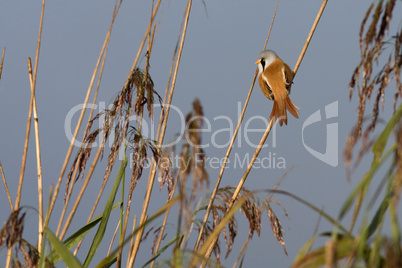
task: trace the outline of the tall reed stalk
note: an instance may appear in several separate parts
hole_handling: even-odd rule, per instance
[[[239,130],[244,117],[245,112],[254,87],[255,83],[258,73],[258,67],[256,70],[247,96],[240,116],[229,145],[225,156],[214,188],[209,202],[207,207],[203,221],[194,247],[194,251],[198,250],[199,244],[204,231],[205,226],[207,222],[214,202],[217,192],[219,188],[222,177],[225,170],[226,164],[232,149]],[[268,42],[275,18],[277,9],[278,8],[279,0],[277,0],[276,6],[273,14],[271,22],[266,39],[263,50],[265,50]]]
[[[164,120],[163,121],[159,137],[158,138],[158,143],[162,145],[167,125],[167,121],[169,114],[171,101],[172,101],[176,80],[182,52],[186,35],[188,23],[189,18],[192,4],[192,0],[188,0],[185,13],[185,19],[180,42],[174,71],[167,102]],[[139,224],[143,224],[145,221],[147,216],[146,215],[150,199],[153,186],[154,179],[156,172],[156,163],[153,161],[151,165],[150,175],[149,175],[146,192]],[[143,230],[138,233],[135,241],[133,246],[133,250],[129,253],[131,254],[129,258],[128,267],[130,267],[134,264],[135,260],[139,247],[143,231]]]
[[[236,189],[232,197],[232,200],[230,204],[227,209],[228,212],[233,206],[237,198],[239,193],[243,186],[252,168],[254,163],[260,152],[269,134],[274,123],[271,119],[260,141],[258,146],[253,155],[241,179],[238,184]],[[306,51],[309,44],[327,3],[327,0],[324,0],[322,3],[315,20],[305,43],[303,47],[298,60],[295,66],[293,71],[295,76]],[[213,241],[209,246],[204,256],[205,260],[209,258],[215,245],[219,238],[219,232]],[[206,263],[204,260],[202,267],[205,267]]]

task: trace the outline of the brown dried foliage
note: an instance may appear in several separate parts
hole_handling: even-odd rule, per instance
[[[262,208],[258,200],[253,193],[243,188],[239,195],[239,198],[245,197],[246,198],[245,202],[241,205],[240,211],[244,214],[246,218],[249,223],[249,236],[251,239],[255,232],[259,237],[261,228],[261,222]],[[229,207],[231,203],[232,196],[235,189],[234,187],[225,187],[219,189],[216,196],[216,202],[212,208],[212,219],[213,217],[212,229],[219,225],[219,224],[227,212]],[[227,228],[223,230],[223,234],[226,245],[227,250],[225,258],[227,258],[231,251],[238,229],[237,222],[233,216],[229,221]],[[206,239],[208,232],[203,233],[202,242]],[[220,253],[219,247],[214,249],[215,253]],[[218,263],[219,261],[219,255],[220,254],[216,255]],[[215,247],[219,245],[219,243],[215,243]]]
[[[160,184],[160,190],[162,189],[163,185],[167,185],[168,195],[168,200],[170,200],[171,199],[174,192],[173,189],[173,166],[167,150],[163,150],[158,158],[157,165],[158,163],[158,180]]]
[[[12,258],[12,267],[36,267],[39,260],[39,254],[36,248],[28,243],[27,241],[22,238],[22,234],[24,229],[24,223],[26,212],[22,212],[22,208],[21,208],[12,212],[9,217],[0,231],[0,248],[4,247],[8,249],[14,248],[15,252],[15,257]],[[24,260],[25,266],[19,261],[18,254],[20,251],[22,255]],[[53,267],[53,265],[46,261],[46,267]]]
[[[1,60],[0,65],[0,81],[1,79],[1,78],[3,66],[5,53],[5,47],[3,47],[3,51]]]
[[[22,235],[24,227],[24,220],[26,213],[21,213],[21,217],[20,215],[21,209],[19,209],[12,212],[6,222],[4,226],[0,232],[0,246],[3,246],[4,243],[7,248],[9,248],[13,247],[16,243],[20,243],[22,239]]]
[[[239,194],[239,198],[246,198],[240,209],[241,212],[249,223],[249,236],[243,247],[247,247],[248,239],[252,238],[255,232],[260,237],[261,227],[262,212],[266,210],[270,221],[271,228],[278,241],[282,246],[285,253],[287,255],[285,244],[283,237],[283,229],[280,221],[275,214],[270,205],[272,201],[270,196],[261,203],[254,193],[244,188],[243,188]],[[234,187],[225,187],[219,189],[216,196],[217,201],[211,209],[212,219],[213,219],[212,223],[207,222],[205,226],[205,230],[201,238],[201,242],[205,241],[215,227],[218,226],[221,221],[226,214],[231,203],[234,190]],[[225,257],[226,259],[231,251],[233,246],[234,240],[237,234],[238,229],[235,217],[232,217],[229,221],[227,228],[223,230],[223,234],[227,250]],[[220,250],[219,243],[215,243],[213,251],[219,264]],[[274,202],[283,208],[281,204],[275,201]]]
[[[73,162],[69,172],[67,176],[67,180],[65,189],[64,202],[66,201],[68,190],[72,177],[74,170],[77,164],[77,168],[77,174],[75,180],[78,180],[78,178],[83,178],[86,166],[87,161],[91,154],[92,146],[95,141],[101,130],[102,129],[98,129],[87,136],[87,132],[83,135],[85,136],[84,141],[81,146],[78,152],[76,157]],[[97,114],[88,124],[87,130],[91,129],[92,126],[95,120],[99,119],[102,113]],[[77,161],[79,164],[78,166]]]
[[[384,238],[383,241],[384,248],[385,252],[385,257],[381,260],[380,265],[379,267],[390,268],[398,267],[402,267],[402,259],[401,257],[402,253],[402,249],[400,245],[394,241],[392,241],[388,238]]]
[[[185,180],[192,170],[193,183],[192,192],[190,200],[194,198],[198,189],[202,189],[205,184],[208,190],[209,182],[209,177],[206,171],[205,166],[206,156],[204,151],[202,148],[202,141],[200,133],[203,125],[204,117],[203,110],[199,100],[195,99],[193,103],[192,111],[186,115],[185,124],[186,122],[185,134],[184,132],[186,142],[183,145],[180,160],[180,174],[183,180]]]
[[[285,254],[288,255],[283,237],[283,229],[281,224],[279,220],[276,216],[274,212],[269,204],[269,202],[266,202],[266,207],[268,215],[270,222],[271,228],[277,240],[282,246]]]
[[[353,149],[360,138],[363,138],[362,142],[355,165],[357,166],[365,152],[371,145],[369,139],[370,135],[375,129],[379,113],[380,99],[384,109],[385,90],[393,78],[395,78],[396,84],[396,91],[394,97],[394,110],[395,112],[397,100],[402,96],[402,85],[400,79],[400,73],[402,62],[402,52],[401,48],[402,36],[402,28],[396,35],[391,37],[389,41],[384,41],[388,33],[392,16],[396,2],[396,0],[383,1],[377,1],[377,5],[371,4],[362,22],[359,35],[360,45],[361,61],[354,71],[349,85],[350,89],[349,97],[352,98],[354,92],[357,91],[359,101],[357,122],[350,135],[347,140],[346,146],[344,154],[349,175]],[[367,103],[374,94],[374,101],[371,123],[363,129],[364,115]],[[373,64],[379,64],[381,55],[393,43],[393,49],[390,54],[390,56],[386,58],[383,66],[378,74],[374,75]],[[371,15],[371,21],[369,25],[367,24]]]
[[[137,93],[135,105],[135,111],[137,115],[141,114],[143,110],[143,106],[147,103],[147,107],[149,118],[153,119],[153,110],[154,98],[153,94],[156,94],[158,97],[160,102],[162,101],[159,95],[154,89],[154,85],[153,81],[149,75],[147,69],[143,71],[137,68],[133,72],[131,83],[133,83],[137,89]]]
[[[151,247],[151,251],[152,255],[156,254],[158,252],[155,252],[156,245],[160,235],[160,233],[162,229],[161,225],[160,227],[156,228],[153,233],[154,237],[154,239]],[[166,232],[161,239],[161,243],[166,238],[167,234]]]
[[[113,102],[111,109],[107,110],[96,115],[88,124],[84,134],[82,145],[77,154],[74,160],[67,178],[65,197],[75,168],[78,167],[77,174],[75,180],[83,177],[87,161],[91,155],[93,144],[102,132],[102,138],[100,143],[102,159],[105,145],[111,133],[114,129],[114,137],[108,158],[107,167],[104,176],[104,180],[108,178],[115,162],[118,153],[121,146],[127,138],[131,114],[135,110],[137,117],[142,117],[142,108],[146,103],[150,118],[153,114],[154,94],[158,96],[159,102],[162,107],[162,100],[158,93],[154,90],[154,85],[149,73],[136,68],[131,75],[128,81]],[[136,156],[146,156],[146,152],[144,153],[146,142],[141,145],[133,145],[134,151]],[[94,121],[98,120],[102,114],[104,118],[102,129],[97,129],[90,133]],[[134,169],[133,173],[134,181],[142,173],[142,169]],[[147,159],[141,159],[133,158],[133,167],[140,163],[144,163]],[[133,142],[139,142],[144,140],[139,136],[134,135]],[[137,90],[137,95],[133,104],[133,90]],[[148,146],[153,149],[153,144]],[[154,156],[158,152],[155,149]]]
[[[204,243],[207,238],[211,235],[216,225],[217,226],[219,223],[219,214],[215,213],[217,214],[212,214],[213,219],[212,223],[211,221],[207,221],[204,227],[203,235],[201,237],[201,243]],[[212,253],[216,256],[217,262],[220,263],[220,251],[221,253],[220,245],[219,243],[215,243]],[[202,222],[197,222],[198,231],[200,230]]]
[[[192,104],[192,110],[185,116],[185,125],[184,136],[182,140],[180,155],[176,155],[176,146],[169,147],[168,150],[164,151],[162,159],[159,162],[159,171],[166,171],[166,166],[172,166],[171,160],[167,157],[168,153],[179,158],[179,165],[176,177],[177,179],[175,188],[179,191],[180,199],[179,215],[178,216],[179,221],[178,225],[185,230],[191,229],[190,226],[194,221],[194,209],[197,209],[199,204],[195,203],[199,201],[196,197],[200,195],[205,185],[205,192],[208,193],[209,179],[205,164],[206,158],[204,150],[202,148],[202,137],[201,137],[204,118],[203,110],[199,100],[196,98]],[[186,231],[183,236],[183,245],[188,243]],[[192,186],[187,185],[188,178],[191,174],[192,180]],[[159,179],[164,182],[164,175],[160,173]],[[187,189],[191,189],[191,193],[187,195]],[[175,244],[178,247],[180,243],[179,242]]]
[[[132,163],[133,169],[131,179],[129,195],[131,197],[133,191],[137,185],[138,181],[142,174],[144,166],[149,164],[149,159],[147,151],[150,150],[154,159],[158,166],[160,182],[161,189],[163,185],[167,185],[168,195],[171,196],[173,192],[172,186],[173,184],[173,170],[171,162],[169,156],[165,153],[160,150],[159,147],[154,140],[144,138],[141,134],[135,127],[131,127],[128,140],[130,147],[133,151],[132,158]]]

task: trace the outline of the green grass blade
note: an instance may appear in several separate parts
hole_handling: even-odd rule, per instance
[[[110,255],[106,258],[104,259],[106,260],[101,267],[102,268],[106,268],[111,267],[115,262],[116,264],[117,258],[117,253],[113,253],[115,254]]]
[[[65,240],[63,242],[64,246],[69,250],[73,248],[80,241],[86,236],[89,231],[97,225],[102,218],[103,214],[104,213],[102,213],[86,225],[77,231]],[[47,257],[47,258],[51,263],[56,264],[60,259],[60,257],[54,249]],[[116,204],[115,204],[112,209],[113,210],[119,206],[120,202]]]
[[[326,263],[326,248],[325,246],[312,251],[303,257],[294,262],[291,268],[308,268],[323,267]],[[355,245],[355,241],[352,237],[342,236],[342,238],[336,241],[335,248],[336,253],[335,254],[337,260],[340,260],[354,253]]]
[[[108,256],[101,261],[96,267],[97,268],[102,268],[107,267],[107,265],[113,261],[115,255],[116,257],[117,255],[118,254],[114,254],[109,256]],[[117,261],[117,258],[116,259]]]
[[[369,211],[366,211],[364,216],[360,225],[361,230],[360,232],[357,236],[359,239],[357,244],[357,248],[356,255],[357,259],[363,259],[365,254],[365,250],[367,246],[368,238],[368,223]]]
[[[309,251],[312,247],[313,244],[316,240],[318,236],[315,235],[306,242],[300,249],[295,258],[295,261],[297,261],[303,258]]]
[[[388,158],[394,151],[395,149],[395,143],[386,153],[382,158],[377,161],[376,159],[373,159],[372,165],[370,169],[370,170],[355,188],[346,200],[344,204],[341,209],[341,211],[338,217],[340,221],[351,208],[357,196],[363,191],[363,195],[364,194],[362,198],[364,198],[365,193],[368,188],[369,185],[373,176],[378,169]]]
[[[384,219],[385,212],[386,212],[389,206],[389,204],[391,197],[389,192],[384,198],[376,212],[376,213],[373,218],[368,227],[367,232],[367,238],[370,238],[371,236],[381,225]]]
[[[374,144],[372,150],[375,155],[375,159],[380,159],[388,140],[390,134],[395,127],[398,122],[400,122],[402,115],[402,103],[395,112],[391,119],[388,122],[385,128],[378,139],[377,140]]]
[[[331,217],[331,216],[321,209],[320,209],[311,203],[289,192],[282,190],[278,189],[274,189],[272,190],[268,190],[273,193],[285,195],[292,198],[305,205],[314,211],[315,211],[322,217],[338,228],[343,232],[344,232],[344,235],[352,236],[350,232],[344,227],[341,225],[340,221],[338,221]]]
[[[142,266],[143,268],[145,267],[157,258],[170,246],[177,241],[179,241],[179,243],[181,243],[184,236],[185,235],[182,235],[178,237],[177,236],[174,238],[162,248],[150,259]]]
[[[75,233],[63,242],[64,246],[69,250],[75,246],[94,226],[96,226],[101,219],[101,217],[97,219],[92,221],[88,224],[81,228]],[[56,253],[58,252],[54,250],[48,255],[49,262],[50,261],[54,264],[56,263],[60,260],[60,256]]]
[[[207,238],[205,242],[201,247],[198,252],[199,255],[207,257],[205,255],[210,247],[214,245],[216,241],[222,231],[223,230],[234,215],[241,207],[244,202],[245,202],[246,198],[246,196],[242,196],[244,197],[240,197],[232,207],[225,215],[221,221]]]
[[[391,147],[383,157],[383,152],[387,143],[390,134],[400,120],[402,116],[402,105],[400,105],[384,129],[379,137],[373,145],[372,149],[374,156],[370,170],[365,176],[365,177],[354,190],[351,194],[347,199],[342,208],[338,219],[342,219],[352,206],[356,197],[363,191],[363,198],[368,187],[374,174],[377,170],[384,162],[393,151],[395,149],[395,145],[391,146]]]
[[[117,176],[113,185],[104,209],[102,218],[96,234],[89,250],[86,258],[84,262],[84,267],[88,267],[95,254],[97,251],[100,244],[103,239],[104,235],[110,215],[113,205],[119,186],[127,165],[127,158],[125,157],[122,162],[118,172]]]
[[[180,200],[180,195],[174,198],[166,204],[150,217],[142,224],[135,229],[133,233],[126,237],[122,244],[114,250],[111,254],[112,255],[117,254],[120,248],[121,247],[130,242],[131,238],[147,225],[158,217],[162,214],[179,200]],[[111,260],[111,256],[108,256],[99,262],[96,266],[96,268],[102,268]]]
[[[66,265],[67,267],[71,267],[78,268],[83,267],[76,257],[72,254],[56,236],[47,228],[46,227],[44,231],[47,236],[48,239],[55,249],[58,254]]]
[[[41,249],[39,261],[37,265],[38,268],[45,268],[46,266],[46,254],[47,248],[45,244],[46,238],[46,234],[44,233],[43,235]]]

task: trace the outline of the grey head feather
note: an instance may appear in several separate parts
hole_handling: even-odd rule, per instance
[[[262,61],[258,64],[259,69],[259,73],[263,72],[265,68],[271,64],[276,58],[278,58],[277,54],[272,50],[263,50],[258,56],[258,60]]]

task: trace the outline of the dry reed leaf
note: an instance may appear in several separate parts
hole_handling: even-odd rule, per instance
[[[328,240],[325,245],[325,261],[326,267],[336,267],[337,262],[336,255],[336,244],[337,242],[332,240]]]
[[[211,212],[213,220],[212,225],[212,226],[208,228],[208,227],[204,229],[206,234],[202,236],[202,242],[206,241],[210,234],[212,234],[212,233],[216,226],[218,226],[221,221],[223,217],[220,215],[219,211],[221,211],[221,213],[225,213],[226,209],[225,207],[218,205],[214,205],[212,208]],[[221,252],[219,243],[215,243],[212,252],[215,256],[218,263],[220,263],[220,252]]]
[[[76,180],[81,177],[81,179],[83,178],[87,161],[91,154],[92,149],[92,145],[96,140],[97,137],[101,131],[101,129],[98,129],[89,134],[89,132],[95,120],[98,120],[103,113],[100,113],[93,118],[93,119],[89,121],[86,129],[84,135],[83,141],[79,150],[75,158],[74,159],[69,172],[67,176],[64,198],[64,202],[66,202],[66,198],[68,193],[68,189],[71,182],[74,171],[76,167],[78,168],[75,179]]]
[[[393,190],[394,194],[393,195],[393,200],[395,209],[398,209],[398,206],[400,199],[402,188],[402,123],[399,123],[397,127],[396,128],[396,144],[397,146],[395,152],[395,165],[396,169],[395,176],[395,180]]]
[[[20,250],[21,250],[24,260],[25,264],[25,267],[36,267],[38,263],[40,256],[39,258],[39,254],[36,248],[23,240],[21,244]],[[47,268],[52,267],[54,267],[54,265],[47,261],[45,262]]]
[[[395,94],[394,101],[394,112],[396,109],[396,105],[398,98],[402,98],[402,86],[400,74],[401,73],[402,59],[402,45],[401,47],[402,39],[402,27],[400,31],[395,37],[395,47],[393,65],[395,76],[396,85],[398,90]]]
[[[39,260],[39,254],[36,248],[25,241],[22,236],[24,228],[24,224],[26,212],[22,212],[21,207],[20,209],[13,211],[8,218],[3,227],[0,231],[0,247],[4,246],[8,249],[14,248],[15,255],[12,259],[12,267],[36,267]],[[20,262],[18,258],[18,253],[21,252],[24,260],[25,265]],[[50,263],[47,267],[54,267]]]
[[[185,178],[190,174],[191,170],[191,161],[189,147],[191,146],[187,143],[186,143],[182,146],[182,150],[180,156],[180,164],[179,168],[180,172],[180,175]]]
[[[236,237],[238,230],[238,226],[236,222],[234,217],[228,221],[227,227],[228,231],[225,230],[227,229],[223,229],[223,234],[226,245],[227,251],[225,255],[225,259],[228,257],[232,249],[235,237]]]
[[[261,222],[262,208],[253,192],[247,190],[243,188],[239,194],[239,198],[246,198],[243,204],[240,208],[240,210],[245,217],[249,223],[249,238],[253,238],[252,237],[255,231],[260,236],[261,226]],[[211,210],[213,218],[212,228],[214,228],[219,225],[219,224],[224,217],[227,212],[232,201],[232,197],[235,189],[234,187],[226,187],[218,189],[216,196],[216,201]],[[226,229],[223,230],[223,234],[226,245],[227,251],[224,258],[227,258],[231,252],[234,240],[238,232],[238,225],[234,217],[232,217],[229,222]],[[215,243],[215,246],[220,244],[219,243]]]
[[[150,233],[154,230],[155,227],[154,226],[150,228],[149,229],[146,233],[142,235],[141,240],[141,242],[145,241]]]
[[[283,229],[279,220],[276,216],[272,209],[268,203],[267,210],[267,211],[271,226],[271,228],[277,240],[282,246],[285,254],[288,255],[286,249],[285,243],[283,239]]]
[[[135,188],[142,174],[143,170],[145,164],[148,164],[147,143],[142,136],[137,130],[136,128],[132,127],[130,133],[128,140],[130,148],[133,152],[132,157],[132,172],[130,185],[129,196],[130,196]]]
[[[401,249],[401,245],[395,245],[395,242],[390,240],[391,239],[384,238],[382,243],[383,243],[385,251],[385,256],[382,263],[381,262],[382,267],[388,268],[401,267],[402,267]]]
[[[349,84],[350,89],[349,96],[351,99],[356,89],[358,95],[359,101],[357,122],[347,140],[344,152],[345,162],[348,173],[348,179],[350,179],[352,156],[353,150],[359,140],[363,137],[362,145],[360,146],[357,160],[354,166],[356,167],[365,151],[367,151],[368,137],[375,129],[380,112],[379,105],[382,104],[382,110],[385,106],[385,93],[391,80],[395,78],[397,87],[394,102],[394,112],[397,100],[401,97],[402,89],[400,78],[400,67],[402,63],[401,38],[401,33],[391,37],[390,41],[384,41],[387,36],[396,1],[394,0],[378,1],[376,5],[371,4],[366,13],[361,25],[359,35],[360,45],[361,61],[355,69]],[[367,103],[373,95],[375,99],[372,110],[372,117],[371,122],[363,131],[364,116]],[[394,47],[378,74],[374,74],[373,64],[378,64],[381,56],[392,44]],[[369,19],[370,23],[366,29]]]
[[[151,254],[154,255],[156,253],[155,250],[157,242],[159,238],[160,233],[162,228],[162,226],[161,226],[157,228],[156,228],[153,233],[154,237],[154,238],[151,248]],[[166,232],[161,239],[161,242],[164,241],[165,238],[167,234]]]
[[[249,223],[249,235],[251,239],[255,231],[259,237],[260,236],[261,224],[261,215],[262,215],[260,206],[253,196],[252,196],[244,202],[241,208],[242,213],[244,214],[247,219]]]
[[[7,48],[3,47],[3,51],[1,60],[0,65],[0,81],[1,79],[1,78],[3,66],[4,61],[5,51],[5,49]]]
[[[140,117],[143,110],[143,106],[147,103],[148,114],[149,118],[153,119],[154,94],[158,96],[160,104],[162,104],[162,99],[158,93],[154,89],[154,84],[150,74],[146,71],[136,68],[133,73],[129,85],[131,86],[135,85],[137,92],[135,103],[135,110],[138,119]]]
[[[88,124],[84,134],[83,143],[74,160],[67,178],[65,193],[65,200],[67,195],[72,176],[76,167],[78,167],[76,179],[84,176],[85,168],[93,147],[92,145],[102,132],[102,138],[99,146],[101,147],[101,159],[103,159],[104,148],[107,140],[114,130],[114,138],[111,146],[104,177],[104,181],[108,178],[112,169],[119,151],[127,136],[130,123],[130,118],[133,106],[139,117],[142,108],[145,103],[148,103],[149,116],[152,118],[153,114],[153,93],[158,96],[160,104],[162,104],[162,99],[154,89],[153,81],[148,73],[145,80],[144,72],[137,67],[131,75],[127,84],[122,89],[114,100],[111,108],[96,115]],[[133,167],[132,182],[130,186],[130,192],[134,189],[137,182],[142,173],[142,167],[148,161],[146,158],[146,148],[151,148],[151,150],[156,146],[152,145],[147,145],[147,141],[141,145],[133,146],[134,150]],[[89,133],[94,121],[99,119],[104,114],[102,128]],[[133,90],[137,91],[136,103],[132,104]],[[144,98],[144,91],[147,91],[147,96]],[[157,148],[154,152],[154,157],[156,157]],[[134,144],[136,141],[134,136]]]
[[[158,167],[158,180],[160,183],[160,189],[162,189],[163,185],[167,185],[168,195],[168,199],[169,201],[172,197],[173,193],[173,166],[169,154],[167,150],[163,150],[161,153],[161,157],[159,159],[157,163]],[[154,156],[155,154],[157,152],[154,152]]]
[[[161,178],[160,185],[161,189],[165,184],[167,187],[169,197],[172,193],[173,179],[173,167],[169,156],[167,152],[160,150],[160,146],[156,144],[156,141],[143,137],[139,131],[135,127],[131,127],[128,138],[129,148],[133,151],[132,158],[132,165],[133,169],[131,179],[129,195],[130,196],[135,188],[143,172],[144,167],[149,164],[148,150],[152,151],[152,156],[158,166],[159,178]]]
[[[189,201],[194,201],[197,194],[201,192],[205,184],[206,186],[206,192],[208,192],[209,184],[209,177],[206,168],[206,156],[204,151],[202,148],[202,137],[201,137],[203,121],[204,121],[202,107],[198,99],[195,99],[192,106],[192,110],[186,115],[185,120],[184,142],[182,146],[179,165],[180,179],[183,188],[188,177],[192,172],[192,177],[193,183],[191,195]]]
[[[12,247],[17,243],[21,243],[22,239],[22,235],[24,228],[24,220],[26,213],[21,213],[21,217],[20,215],[21,209],[19,209],[12,212],[9,217],[5,223],[3,228],[0,231],[0,248],[4,244],[7,248],[11,248]]]

